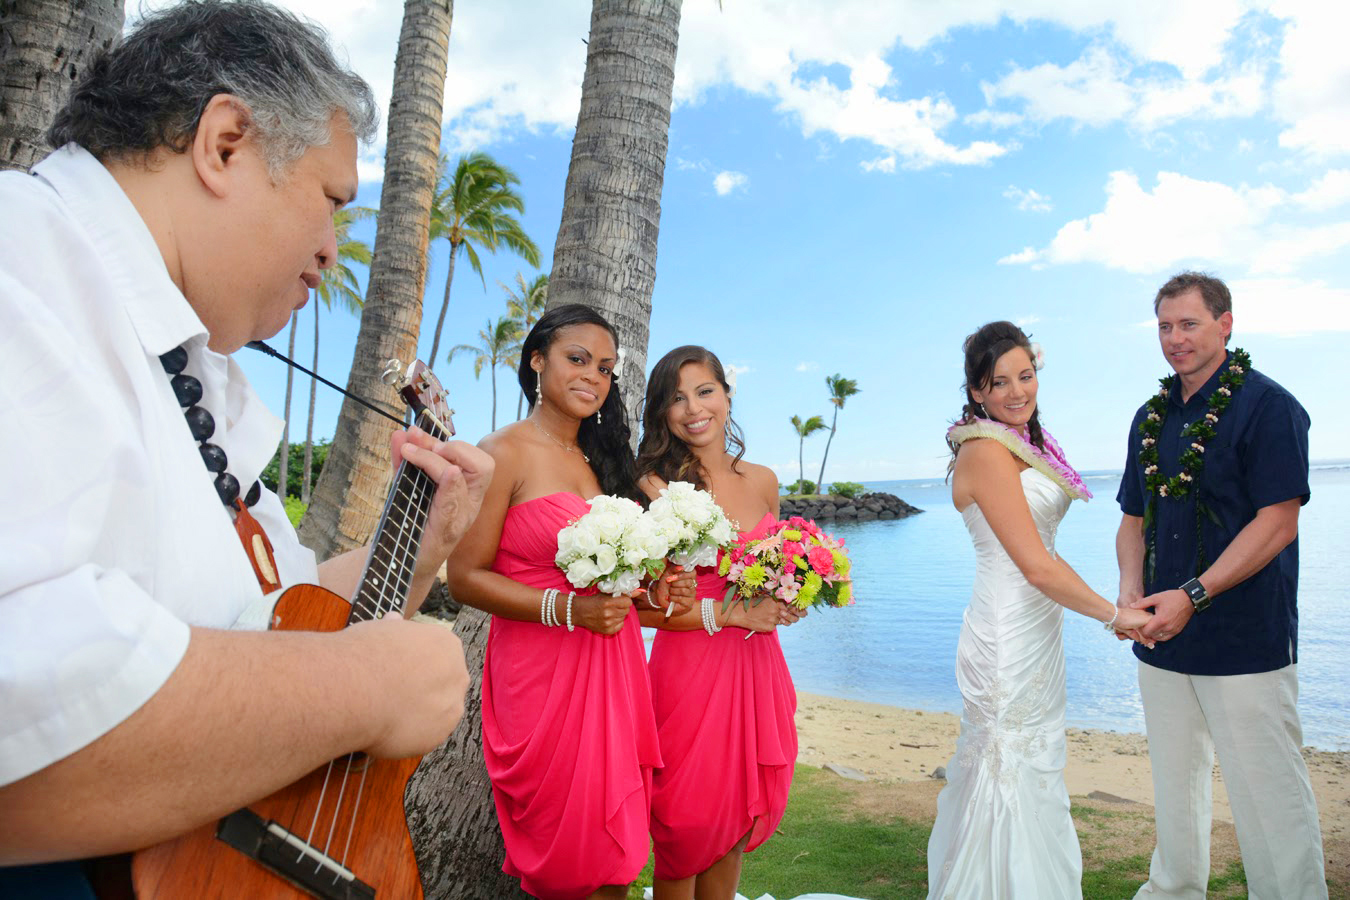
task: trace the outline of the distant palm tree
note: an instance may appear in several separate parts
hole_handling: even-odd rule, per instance
[[[368,244],[350,237],[349,232],[353,223],[377,216],[377,211],[367,207],[352,207],[339,210],[334,215],[337,255],[334,265],[320,272],[320,285],[315,289],[318,299],[330,312],[335,302],[349,313],[358,314],[364,304],[358,279],[346,263],[351,262],[369,266],[373,252]],[[311,379],[301,492],[302,503],[309,504],[312,477],[313,431],[316,403],[317,380]],[[319,370],[320,316],[319,303],[314,303],[314,331],[312,372]]]
[[[798,415],[793,415],[790,420],[799,437],[799,473],[798,492],[805,493],[804,470],[803,454],[804,450],[804,440],[812,434],[826,427],[821,416],[813,416],[804,421]]]
[[[463,351],[475,354],[474,361],[474,374],[477,379],[485,367],[489,368],[492,387],[492,431],[496,430],[496,416],[497,398],[495,370],[498,366],[514,368],[518,365],[521,336],[517,322],[510,315],[503,315],[494,323],[488,319],[485,329],[479,331],[479,345],[461,344],[452,348],[447,356],[447,362],[454,358],[457,352]]]
[[[511,211],[524,212],[524,201],[512,186],[520,183],[517,175],[484,152],[476,152],[460,157],[452,174],[447,155],[441,154],[438,165],[438,182],[433,202],[430,241],[445,239],[450,245],[444,298],[435,328],[430,359],[434,367],[447,309],[457,256],[462,249],[473,270],[483,276],[478,250],[495,253],[499,246],[504,246],[519,255],[531,266],[539,266],[539,251]]]
[[[279,468],[276,493],[284,500],[288,493],[288,480],[289,476],[288,465],[290,443],[289,438],[289,422],[295,369],[287,366],[284,414],[283,418],[284,424],[278,459]],[[298,311],[292,313],[289,331],[287,357],[292,360],[295,356],[295,345],[298,326]]]
[[[498,283],[507,296],[507,305],[508,313],[517,323],[520,336],[519,341],[523,342],[531,327],[543,313],[547,302],[549,277],[547,273],[539,274],[527,284],[522,274],[517,271],[516,282],[519,287],[519,294],[506,284]],[[518,396],[517,421],[522,417],[524,393]]]
[[[829,436],[822,460],[818,482],[818,491],[824,493],[824,474],[826,461],[832,440],[836,430],[838,413],[844,406],[847,398],[860,392],[856,380],[844,378],[837,373],[825,378],[830,395],[829,401],[834,407],[833,416]]]

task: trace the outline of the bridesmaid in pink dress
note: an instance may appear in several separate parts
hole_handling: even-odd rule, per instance
[[[483,677],[482,708],[484,755],[507,852],[504,868],[528,893],[548,900],[621,899],[649,858],[648,827],[652,772],[661,762],[643,645],[633,599],[574,591],[554,563],[558,530],[588,510],[587,499],[603,493],[638,497],[628,431],[614,373],[618,355],[614,331],[593,309],[573,304],[548,310],[527,336],[521,352],[520,383],[530,401],[530,416],[486,436],[481,443],[497,465],[479,514],[447,565],[450,589],[457,600],[492,613]],[[681,610],[693,605],[692,577],[672,584],[660,580],[660,600],[669,595]]]
[[[795,724],[796,695],[775,628],[796,621],[802,613],[770,597],[747,611],[742,604],[722,612],[727,583],[712,567],[697,570],[697,598],[711,598],[712,622],[705,625],[700,602],[689,612],[661,622],[644,613],[644,623],[659,625],[649,665],[663,767],[655,773],[651,823],[656,858],[654,890],[657,900],[730,900],[736,893],[744,853],[753,850],[771,836],[784,814],[798,748]],[[665,355],[652,370],[644,412],[644,434],[637,461],[641,487],[653,499],[669,481],[687,481],[711,492],[729,518],[748,528],[765,526],[778,517],[778,480],[770,469],[741,460],[745,448],[730,414],[730,391],[719,359],[702,347],[682,346]]]

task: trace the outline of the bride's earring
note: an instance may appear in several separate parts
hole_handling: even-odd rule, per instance
[[[982,403],[977,405],[978,413],[980,417],[985,418],[989,418],[987,413]]]

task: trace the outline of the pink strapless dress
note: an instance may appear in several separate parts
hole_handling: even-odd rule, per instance
[[[705,871],[750,832],[747,851],[753,850],[774,833],[786,807],[798,746],[795,724],[796,694],[776,632],[755,634],[747,640],[743,628],[725,628],[719,633],[658,631],[654,641],[649,666],[661,754],[666,765],[655,773],[651,820],[657,879],[676,880]],[[720,605],[728,584],[712,567],[697,570],[698,598],[712,596]]]
[[[484,667],[482,710],[484,756],[506,849],[505,873],[520,878],[523,890],[549,900],[570,900],[587,896],[603,885],[630,883],[640,872],[649,856],[648,825],[653,768],[661,765],[644,649],[636,612],[632,610],[621,632],[607,637],[578,627],[575,631],[494,617],[491,622]],[[588,510],[586,501],[572,493],[556,493],[511,507],[507,512],[492,570],[532,587],[571,589],[554,562],[558,531]]]

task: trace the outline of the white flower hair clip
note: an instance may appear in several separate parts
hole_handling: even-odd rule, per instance
[[[612,372],[612,377],[614,381],[618,381],[625,358],[626,352],[625,348],[619,347],[617,353],[616,363]]]
[[[1041,371],[1045,365],[1045,355],[1042,347],[1039,342],[1030,342],[1031,355],[1034,368],[1037,372]]]
[[[734,397],[736,390],[738,370],[733,366],[727,367],[724,371],[725,380],[728,389],[727,392],[729,398]]]

